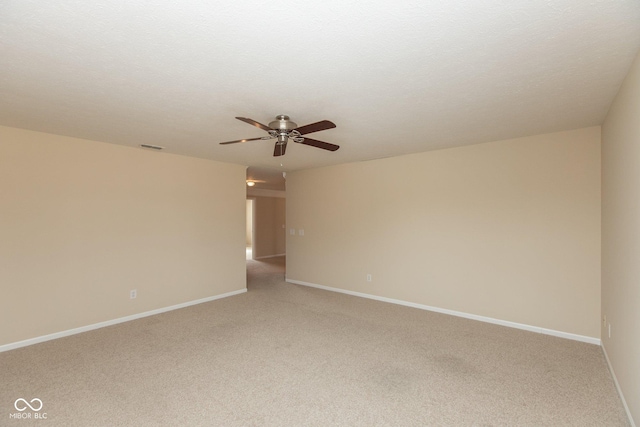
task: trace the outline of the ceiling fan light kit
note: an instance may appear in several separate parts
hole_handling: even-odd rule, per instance
[[[317,122],[300,127],[286,115],[278,115],[274,121],[270,122],[268,126],[262,124],[252,119],[243,117],[235,117],[237,119],[266,131],[269,135],[264,137],[244,139],[224,142],[219,144],[224,145],[259,140],[265,140],[276,139],[274,150],[274,156],[283,156],[286,151],[286,147],[290,138],[294,143],[299,143],[331,151],[336,151],[340,146],[333,144],[309,138],[302,136],[310,133],[335,128],[335,124],[327,120]]]
[[[262,180],[255,179],[251,178],[248,178],[246,181],[247,186],[252,187],[260,183],[266,183],[266,181]]]

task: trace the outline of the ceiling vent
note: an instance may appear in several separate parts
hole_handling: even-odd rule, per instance
[[[140,147],[148,149],[156,150],[159,151],[164,149],[164,147],[154,145],[144,144],[140,144]]]

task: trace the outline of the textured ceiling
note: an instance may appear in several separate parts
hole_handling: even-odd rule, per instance
[[[144,143],[165,146],[169,152],[247,165],[288,171],[582,127],[600,124],[640,45],[640,0],[427,1],[423,0],[374,1],[238,0],[231,2],[153,0],[122,2],[82,0],[5,0],[0,3],[0,124],[130,146]],[[286,157],[272,158],[274,140],[222,146],[218,142],[267,135],[262,131],[233,118],[242,115],[266,124],[278,114],[288,114],[299,126],[328,118],[338,127],[308,136],[342,146],[334,153],[290,142]]]

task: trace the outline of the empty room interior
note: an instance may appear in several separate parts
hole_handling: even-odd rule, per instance
[[[6,1],[0,5],[0,425],[225,425],[390,425],[515,425],[636,426],[640,418],[640,0],[584,2],[578,0],[453,2],[405,0],[373,3],[292,1],[213,3],[196,1],[110,4],[92,1]]]

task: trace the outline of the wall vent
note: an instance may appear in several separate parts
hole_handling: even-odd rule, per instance
[[[164,147],[154,145],[144,144],[140,144],[140,147],[149,149],[158,150],[158,151],[164,149]]]

